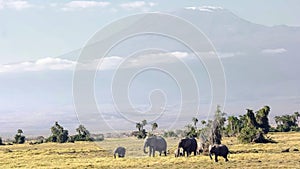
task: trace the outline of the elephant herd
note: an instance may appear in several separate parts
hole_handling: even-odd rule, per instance
[[[203,147],[202,145],[198,145],[197,140],[194,138],[184,138],[179,141],[177,149],[174,151],[175,157],[185,156],[189,157],[193,152],[194,156],[203,152]],[[155,156],[155,151],[159,152],[159,155],[163,154],[167,157],[167,143],[165,139],[163,137],[159,136],[152,136],[145,139],[143,150],[145,154],[149,153],[149,156]],[[222,144],[213,144],[215,145],[210,145],[208,150],[210,158],[212,159],[212,155],[215,155],[215,162],[218,162],[218,156],[220,156],[224,157],[224,158],[227,163],[228,159],[227,156],[229,152],[229,150],[227,146]],[[119,158],[125,157],[126,149],[123,147],[117,147],[114,152],[114,158],[116,158],[117,153]],[[147,148],[149,148],[149,152],[146,151]]]

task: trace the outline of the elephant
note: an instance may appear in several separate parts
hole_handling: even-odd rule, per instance
[[[118,154],[118,157],[121,158],[125,157],[126,149],[123,147],[117,147],[114,151],[114,158],[116,158],[116,154]]]
[[[224,157],[226,162],[228,161],[227,156],[229,152],[229,150],[227,146],[223,144],[213,144],[215,145],[210,145],[209,148],[209,155],[212,160],[212,154],[216,155],[215,156],[215,162],[218,162],[218,156],[222,156]]]
[[[197,155],[197,142],[195,138],[186,138],[184,139],[183,139],[179,142],[178,147],[178,155],[180,152],[180,148],[184,149],[183,150],[183,155],[181,156],[185,156],[185,153],[187,153],[187,158],[193,151],[195,156]]]
[[[151,157],[152,156],[154,157],[155,155],[155,151],[158,151],[160,156],[161,156],[162,152],[163,152],[166,157],[167,153],[167,143],[163,137],[159,136],[152,136],[147,138],[146,137],[144,144],[144,149],[143,149],[145,154],[147,154],[148,152],[146,152],[146,148],[149,147],[149,156]]]

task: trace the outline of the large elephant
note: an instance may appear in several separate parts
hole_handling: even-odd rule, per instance
[[[146,137],[144,144],[144,153],[147,154],[146,148],[149,147],[149,156],[153,156],[154,158],[155,154],[155,151],[157,151],[161,154],[159,154],[161,157],[162,151],[165,155],[166,157],[167,151],[167,144],[164,138],[160,136],[152,136],[147,138]]]
[[[212,154],[216,155],[215,156],[215,162],[218,162],[218,156],[220,156],[224,157],[226,162],[228,161],[227,156],[229,152],[229,150],[227,146],[222,144],[213,144],[215,145],[210,145],[209,148],[209,155],[212,160]]]
[[[117,153],[119,158],[125,157],[126,149],[123,147],[117,147],[114,151],[114,158],[116,158],[116,155]]]
[[[178,147],[178,151],[177,149],[178,153],[176,154],[180,154],[180,148],[184,149],[183,150],[183,155],[184,157],[186,152],[187,156],[188,157],[193,151],[195,156],[197,155],[197,142],[195,138],[186,138],[184,139],[183,139],[179,142]]]

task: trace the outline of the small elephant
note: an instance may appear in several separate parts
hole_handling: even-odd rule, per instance
[[[153,156],[154,157],[155,155],[155,151],[158,151],[160,156],[161,156],[162,152],[163,152],[166,157],[167,153],[167,144],[164,138],[160,136],[153,136],[146,138],[144,143],[144,147],[143,149],[145,154],[147,154],[146,148],[149,147],[149,156]]]
[[[198,144],[197,151],[197,152],[199,155],[204,152],[204,143],[199,142]]]
[[[213,144],[215,145],[210,145],[209,148],[209,155],[212,160],[212,154],[216,155],[215,156],[215,162],[218,162],[218,156],[220,156],[224,157],[226,162],[228,161],[227,156],[229,152],[229,150],[227,146],[222,144]]]
[[[193,151],[195,156],[197,155],[197,142],[195,138],[186,138],[184,139],[183,139],[179,142],[178,147],[178,155],[180,152],[179,153],[181,147],[183,150],[183,155],[181,156],[185,156],[185,153],[187,153],[187,158]]]
[[[117,147],[114,151],[114,158],[116,158],[116,154],[118,154],[118,157],[121,158],[125,157],[126,149],[123,147]]]
[[[183,156],[183,152],[179,151],[177,149],[174,151],[175,157],[178,157]]]

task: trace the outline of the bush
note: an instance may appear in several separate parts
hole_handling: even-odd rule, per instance
[[[241,132],[238,137],[238,140],[243,143],[248,143],[252,142],[252,139],[253,141],[258,133],[258,131],[255,127],[251,126],[252,127],[244,127],[241,131]]]
[[[92,136],[92,140],[95,141],[103,141],[104,139],[104,135],[102,134],[93,134]]]
[[[165,131],[163,135],[165,137],[178,137],[178,135],[173,131]]]
[[[4,145],[2,141],[2,138],[0,136],[0,145]]]
[[[56,142],[63,143],[67,142],[69,138],[68,134],[68,130],[64,130],[64,129],[60,124],[59,126],[58,122],[55,122],[55,125],[51,127],[51,131],[52,135],[46,140],[49,142]]]
[[[17,144],[21,144],[25,143],[25,136],[21,136],[23,135],[16,134],[15,137],[15,143]]]

